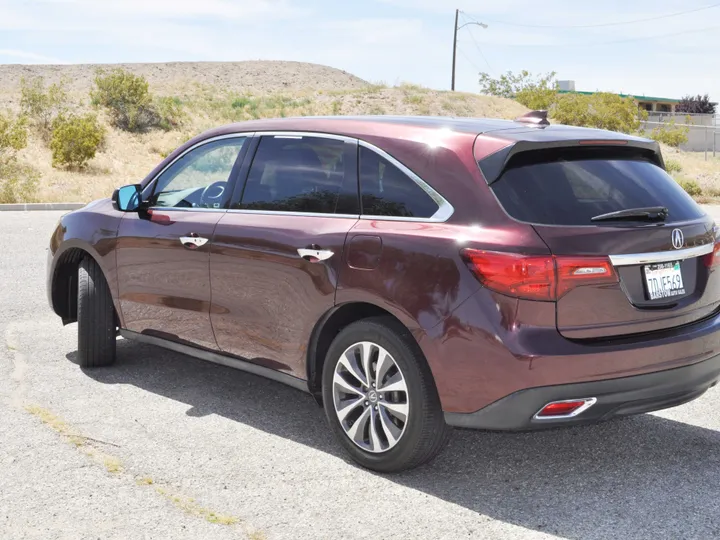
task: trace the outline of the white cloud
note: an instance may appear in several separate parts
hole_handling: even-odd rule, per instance
[[[60,64],[64,63],[62,60],[28,51],[9,49],[0,49],[0,58],[5,57],[18,58],[33,63],[56,64]]]

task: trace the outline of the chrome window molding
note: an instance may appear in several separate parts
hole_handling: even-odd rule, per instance
[[[190,152],[206,144],[219,140],[245,137],[262,136],[297,138],[308,137],[332,139],[349,143],[354,143],[376,153],[394,165],[426,192],[438,206],[438,210],[431,216],[427,218],[420,218],[396,216],[385,216],[315,213],[311,212],[297,212],[262,210],[234,209],[181,208],[169,207],[152,207],[152,209],[162,211],[200,211],[223,212],[293,216],[305,216],[351,218],[378,221],[433,222],[445,222],[454,214],[454,208],[448,201],[426,182],[406,166],[385,151],[370,143],[347,136],[322,132],[300,131],[284,131],[264,131],[238,132],[216,136],[199,142],[188,148],[170,162],[149,181],[143,190],[143,197],[147,190],[152,188],[159,177],[180,159]]]
[[[254,134],[258,136],[269,136],[281,138],[287,138],[300,139],[303,137],[311,137],[318,138],[333,139],[345,142],[358,144],[358,140],[355,138],[345,136],[322,132],[298,131],[294,131],[258,131]]]
[[[454,208],[448,201],[426,182],[406,166],[386,152],[376,146],[361,140],[360,139],[359,145],[379,155],[391,163],[399,169],[429,195],[434,202],[438,205],[438,210],[431,216],[427,218],[418,218],[395,216],[384,216],[362,215],[360,219],[377,220],[424,222],[444,222],[448,220],[454,212]]]
[[[346,214],[324,213],[303,212],[287,211],[262,210],[242,209],[231,209],[226,211],[229,213],[249,214],[260,215],[287,216],[307,216],[329,218],[341,218],[358,219],[361,217],[356,214]]]
[[[681,260],[702,256],[711,253],[714,249],[714,243],[707,244],[678,250],[632,254],[609,255],[611,263],[615,266],[625,266],[650,264]]]
[[[198,212],[227,212],[228,210],[224,208],[213,208],[191,207],[170,207],[154,206],[147,209],[152,210],[164,212],[187,212],[191,211]]]

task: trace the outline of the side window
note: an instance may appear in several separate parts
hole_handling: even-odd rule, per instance
[[[428,218],[437,212],[439,205],[417,183],[389,161],[373,151],[361,146],[359,156],[360,181],[362,208],[362,214],[370,216],[388,216],[401,217]]]
[[[182,208],[222,208],[230,195],[228,184],[231,172],[246,138],[240,137],[213,141],[192,150],[176,161],[158,177],[155,183],[153,195],[150,200],[150,206]]]
[[[256,210],[317,213],[359,214],[357,187],[354,165],[355,147],[340,140],[308,136],[264,136],[261,140],[252,163],[240,203],[233,204],[233,208]]]

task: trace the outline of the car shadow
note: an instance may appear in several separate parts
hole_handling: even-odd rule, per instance
[[[409,472],[384,477],[394,482],[492,518],[529,529],[573,539],[610,538],[674,538],[720,536],[720,432],[650,415],[642,415],[597,425],[528,433],[495,433],[456,430],[447,449],[433,463]],[[189,405],[188,416],[215,414],[348,460],[327,429],[323,412],[311,396],[269,380],[144,344],[120,340],[118,344],[118,363],[111,369],[86,370],[87,375],[104,384],[129,384]],[[75,352],[66,356],[74,362]]]

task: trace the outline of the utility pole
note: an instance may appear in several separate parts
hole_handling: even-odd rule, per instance
[[[452,65],[452,71],[451,90],[454,91],[455,89],[455,82],[456,62],[457,40],[458,25],[459,9],[456,9],[455,14],[454,35],[453,42]]]
[[[471,25],[476,25],[481,27],[485,29],[488,28],[488,25],[480,22],[475,21],[471,21],[464,24],[458,27],[458,19],[460,11],[459,9],[456,9],[455,14],[454,35],[453,40],[452,69],[451,90],[454,91],[455,89],[456,58],[457,48],[457,36],[458,30],[466,26]]]

